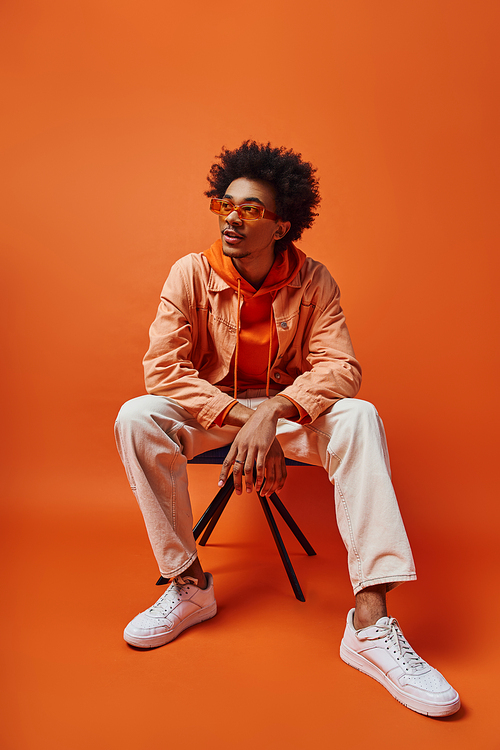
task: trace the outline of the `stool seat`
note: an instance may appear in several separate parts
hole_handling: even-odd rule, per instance
[[[188,460],[188,464],[222,464],[228,453],[231,445],[226,446],[210,450],[198,455],[193,458]],[[285,457],[285,464],[288,466],[311,466],[313,465]]]

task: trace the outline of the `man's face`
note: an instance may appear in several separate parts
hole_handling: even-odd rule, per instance
[[[236,211],[226,216],[219,216],[219,226],[221,234],[223,253],[230,258],[237,259],[251,258],[255,259],[273,253],[274,244],[279,235],[284,235],[285,224],[278,220],[272,220],[264,218],[253,221],[241,220]],[[248,204],[262,205],[274,214],[276,210],[274,186],[264,181],[248,179],[243,177],[235,180],[231,183],[223,197],[232,201],[235,205]]]

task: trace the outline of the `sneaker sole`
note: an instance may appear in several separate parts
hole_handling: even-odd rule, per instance
[[[128,633],[126,627],[123,635],[124,639],[128,644],[138,648],[147,649],[155,648],[166,644],[172,641],[185,630],[190,627],[212,618],[217,614],[217,605],[215,601],[213,604],[198,611],[193,613],[180,622],[177,626],[167,632],[141,636],[134,634]]]
[[[340,657],[345,663],[372,678],[381,684],[399,702],[406,707],[420,714],[432,717],[443,717],[453,714],[460,709],[461,704],[459,698],[451,702],[438,705],[430,704],[408,695],[400,689],[376,666],[352,650],[342,640],[340,648]]]

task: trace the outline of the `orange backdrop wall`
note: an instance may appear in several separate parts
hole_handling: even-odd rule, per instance
[[[487,504],[494,487],[498,397],[497,241],[498,71],[494,54],[495,3],[430,2],[321,2],[305,11],[300,4],[275,2],[221,12],[209,4],[119,3],[6,2],[2,8],[4,89],[2,211],[4,334],[5,446],[18,490],[34,476],[37,482],[69,481],[84,468],[85,483],[99,471],[106,477],[116,463],[110,430],[119,403],[143,391],[141,361],[163,281],[173,260],[188,252],[204,250],[218,231],[203,194],[207,170],[222,146],[234,147],[247,137],[295,148],[318,167],[323,197],[320,218],[299,244],[309,254],[325,262],[339,282],[357,354],[364,367],[363,397],[375,400],[386,421],[399,487],[417,506],[431,506],[442,522],[484,532],[484,517],[467,512],[471,495]]]
[[[386,424],[395,482],[407,524],[420,558],[446,540],[450,552],[447,584],[461,597],[457,565],[494,569],[500,512],[498,502],[498,115],[497,2],[439,0],[323,0],[307,4],[282,0],[236,4],[117,1],[4,0],[1,9],[2,118],[1,185],[3,341],[2,426],[6,528],[36,518],[40,530],[61,519],[117,517],[130,498],[111,434],[115,415],[123,401],[143,392],[141,361],[162,285],[172,262],[186,253],[203,251],[218,234],[204,196],[206,172],[222,146],[234,147],[247,137],[293,148],[318,167],[322,194],[320,216],[298,246],[327,265],[340,285],[354,347],[365,371],[361,397],[375,402]],[[35,574],[40,560],[23,558],[28,570]],[[16,530],[9,532],[7,550],[15,550]]]

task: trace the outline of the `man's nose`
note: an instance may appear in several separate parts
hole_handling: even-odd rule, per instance
[[[226,216],[226,221],[231,224],[236,223],[241,224],[242,220],[238,212],[235,208],[231,213]]]

